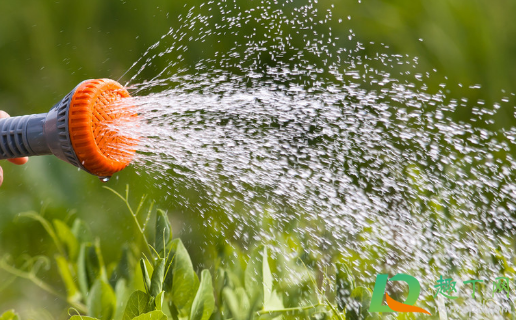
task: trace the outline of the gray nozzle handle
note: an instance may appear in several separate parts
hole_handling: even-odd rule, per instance
[[[15,117],[0,119],[0,159],[8,159],[29,156],[48,155],[53,153],[48,145],[44,130],[44,127],[47,114],[38,114]]]
[[[46,113],[0,119],[0,159],[7,159],[28,156],[53,155],[79,168],[84,169],[73,149],[68,130],[68,115],[70,102],[77,87]]]

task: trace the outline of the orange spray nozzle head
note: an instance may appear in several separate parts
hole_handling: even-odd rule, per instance
[[[126,167],[133,159],[138,138],[125,135],[123,130],[118,129],[137,124],[137,114],[127,98],[131,97],[127,90],[116,81],[107,79],[86,80],[76,87],[69,104],[68,119],[68,128],[71,144],[81,166],[87,171],[100,177],[109,177]]]

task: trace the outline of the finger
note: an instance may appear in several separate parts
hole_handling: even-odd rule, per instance
[[[2,185],[3,179],[3,170],[1,166],[0,168],[0,187]]]
[[[22,158],[18,158],[8,159],[8,161],[14,164],[18,165],[22,165],[28,162],[28,157],[20,157]]]
[[[4,111],[0,110],[0,118],[6,118],[10,117],[9,114]]]

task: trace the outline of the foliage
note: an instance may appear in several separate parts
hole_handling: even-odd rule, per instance
[[[246,263],[243,269],[237,263],[229,267],[220,266],[211,271],[207,269],[200,271],[200,280],[182,240],[172,238],[170,222],[166,213],[158,209],[155,216],[154,241],[150,241],[146,231],[150,221],[152,206],[144,211],[144,197],[135,211],[129,203],[129,188],[123,196],[110,188],[113,193],[125,202],[140,235],[129,247],[121,244],[119,261],[115,264],[106,266],[101,248],[101,240],[92,236],[81,220],[77,219],[70,226],[61,220],[48,221],[43,215],[32,212],[23,213],[19,215],[40,222],[58,250],[53,259],[66,290],[66,295],[60,295],[59,290],[39,277],[38,272],[41,266],[50,264],[51,257],[43,256],[30,258],[21,266],[12,265],[10,256],[5,256],[0,262],[0,268],[18,277],[29,280],[42,289],[66,301],[70,305],[71,320],[85,319],[116,320],[146,320],[271,319],[290,319],[322,316],[333,319],[365,319],[368,315],[367,311],[370,294],[369,289],[355,285],[350,269],[339,263],[332,281],[325,273],[321,284],[316,282],[317,272],[310,270],[298,259],[292,263],[308,272],[311,284],[304,302],[294,307],[285,307],[284,298],[289,293],[280,287],[271,267],[271,263],[276,264],[266,245],[258,245],[248,257],[235,249],[229,254]],[[305,279],[301,278],[300,283],[291,283],[289,290],[297,291],[301,297]],[[7,311],[0,319],[19,319],[13,311]]]
[[[28,280],[52,295],[58,296],[79,311],[88,311],[87,296],[99,275],[105,273],[104,282],[96,288],[107,297],[106,278],[117,299],[116,317],[122,312],[119,306],[127,302],[135,277],[142,286],[137,289],[147,295],[138,261],[143,252],[152,262],[155,255],[142,237],[140,229],[134,242],[123,247],[120,240],[134,233],[132,228],[127,228],[119,212],[124,203],[116,203],[106,196],[95,177],[82,173],[52,157],[35,157],[23,168],[2,164],[7,179],[0,191],[0,248],[2,252],[11,252],[12,260],[7,254],[2,261],[3,269]],[[137,2],[92,0],[87,2],[26,0],[21,6],[18,0],[2,0],[0,4],[0,54],[2,70],[0,74],[0,108],[14,115],[44,112],[78,83],[87,78],[108,77],[119,79],[134,61],[172,27],[177,28],[181,23],[176,16],[186,13],[190,6],[202,4],[205,0]],[[458,110],[452,117],[465,122],[470,122],[472,105],[479,100],[497,100],[502,90],[514,91],[516,60],[512,59],[516,50],[512,40],[516,30],[512,20],[516,3],[499,0],[489,1],[415,0],[323,1],[313,4],[322,12],[335,3],[332,29],[344,42],[350,29],[354,29],[355,39],[366,45],[366,54],[374,55],[381,43],[389,47],[385,52],[418,57],[419,65],[423,71],[437,70],[425,82],[431,89],[446,81],[449,97],[467,97],[467,106]],[[245,267],[248,260],[237,248],[248,244],[233,243],[223,250],[224,268],[211,267],[216,309],[224,300],[226,311],[235,310],[234,319],[246,318],[251,307],[245,284]],[[200,203],[194,191],[175,186],[177,194],[167,199],[164,191],[142,182],[147,176],[137,176],[130,167],[108,184],[116,188],[131,182],[138,192],[150,193],[153,198],[160,199],[160,207],[166,208],[175,225],[200,225],[205,218],[194,214],[189,208],[176,209],[177,199],[185,199],[207,209],[206,203]],[[304,294],[297,294],[297,286],[284,287],[277,279],[272,280],[285,306],[319,304],[311,278],[307,276],[298,284]],[[34,213],[26,215],[42,224],[49,236],[44,239],[40,225],[27,223],[21,233],[12,223],[14,213],[41,206],[46,207],[46,221]],[[306,268],[295,259],[284,263],[299,274],[311,274],[322,291],[321,271],[312,271],[314,257],[303,256]],[[197,266],[212,258],[211,252],[219,250],[218,241],[203,246],[204,250],[189,250],[190,266]],[[195,229],[191,232],[176,232],[188,248],[200,248],[208,237]],[[492,130],[514,126],[513,108],[507,108],[497,113],[496,122],[489,125]],[[347,285],[337,280],[336,286],[346,299],[336,301],[337,310],[344,312],[356,284]],[[23,297],[24,289],[11,286],[0,295],[2,308],[10,308],[10,297]],[[225,36],[219,43],[201,48],[205,57],[211,57],[214,51],[233,47]],[[162,288],[172,300],[174,280],[170,271],[165,270],[165,280]],[[157,64],[141,76],[150,79],[166,66]],[[48,238],[53,242],[57,255],[38,256],[42,252],[47,252]],[[109,263],[101,269],[95,258],[100,256],[100,245]],[[195,305],[196,294],[183,297],[176,290],[176,298]],[[216,222],[224,221],[224,213],[210,208]],[[365,271],[367,263],[357,254],[358,268]],[[494,255],[492,259],[510,267],[511,262]],[[139,211],[140,226],[151,216]],[[196,285],[192,271],[183,283]],[[153,267],[147,262],[147,276],[151,281]],[[482,84],[482,90],[468,90],[469,85]],[[392,72],[401,81],[413,77]],[[88,227],[101,238],[103,242],[91,237]],[[26,307],[43,302],[27,299]],[[214,233],[213,237],[230,238],[230,231],[224,235]],[[153,248],[161,253],[161,239]],[[117,265],[111,263],[116,252],[119,256]],[[447,222],[428,217],[437,225]],[[32,258],[24,259],[22,253],[32,253]],[[62,281],[64,289],[51,286]],[[187,55],[187,59],[195,63],[195,55]],[[245,5],[252,2],[242,0],[237,2]],[[282,276],[274,269],[274,278]],[[251,23],[241,28],[255,28]],[[77,269],[87,270],[78,276]],[[70,220],[81,214],[83,219]],[[178,39],[178,46],[186,44]],[[186,260],[184,268],[190,270]],[[340,273],[339,278],[348,278]]]

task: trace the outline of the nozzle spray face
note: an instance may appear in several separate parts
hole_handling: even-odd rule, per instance
[[[125,168],[131,161],[134,155],[137,142],[135,138],[124,136],[117,128],[126,124],[121,122],[135,122],[137,118],[133,108],[124,102],[124,98],[129,98],[129,93],[118,82],[108,79],[86,80],[76,88],[70,102],[68,116],[68,126],[71,144],[79,162],[86,171],[101,177],[108,177]]]
[[[106,179],[126,167],[133,159],[139,138],[126,136],[121,128],[129,126],[137,126],[138,118],[134,106],[130,105],[129,94],[126,89],[117,82],[109,79],[95,79],[82,82],[58,103],[46,114],[40,114],[4,119],[0,120],[0,159],[51,154],[92,174]]]

